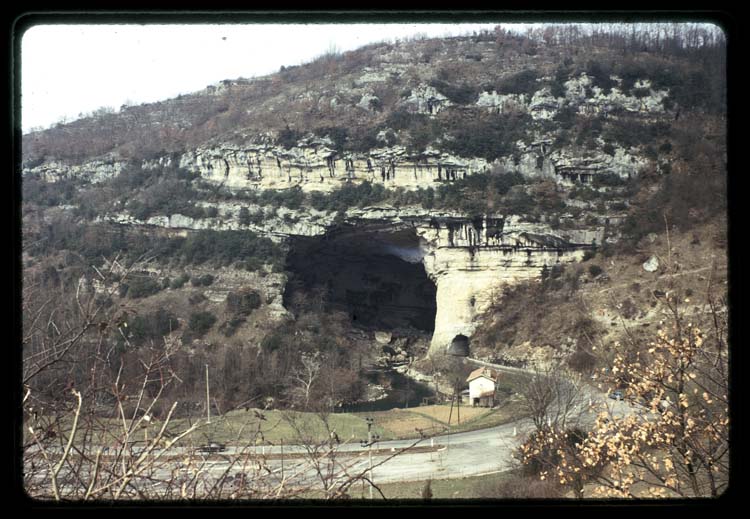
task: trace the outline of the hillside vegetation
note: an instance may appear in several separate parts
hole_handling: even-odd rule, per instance
[[[89,432],[97,421],[172,417],[185,426],[208,411],[239,418],[251,409],[309,411],[324,416],[379,397],[393,386],[379,371],[396,366],[431,371],[430,387],[449,384],[448,371],[425,356],[432,332],[414,329],[374,330],[355,322],[357,313],[328,303],[333,284],[325,279],[308,287],[294,268],[316,270],[327,257],[319,251],[341,231],[367,225],[369,234],[346,234],[338,243],[356,262],[381,261],[355,249],[371,240],[375,257],[379,232],[392,225],[392,250],[405,243],[425,256],[426,236],[402,231],[419,218],[425,233],[444,230],[451,243],[431,242],[431,254],[442,247],[469,258],[450,266],[463,275],[483,268],[476,240],[453,246],[453,229],[473,229],[486,240],[499,238],[511,224],[524,236],[544,234],[554,246],[522,251],[522,243],[485,245],[522,258],[499,264],[522,274],[479,311],[471,296],[472,356],[515,366],[564,365],[603,390],[631,388],[636,377],[612,376],[611,367],[654,351],[647,346],[654,336],[663,337],[675,312],[705,330],[720,330],[728,294],[726,42],[722,32],[684,23],[631,31],[615,26],[585,32],[570,24],[516,34],[500,29],[466,36],[373,44],[351,52],[333,53],[261,78],[225,80],[202,91],[160,102],[109,110],[22,136],[23,381],[28,391],[27,421],[36,420],[40,409],[51,430],[69,422],[71,406],[59,395],[84,394]],[[383,414],[382,434],[409,437],[421,426],[440,428],[444,407]],[[553,453],[520,473],[526,483],[492,480],[509,496],[533,487],[533,495],[562,495],[555,481],[538,484],[542,463],[568,459]],[[504,421],[517,411],[513,401],[490,416],[478,413],[474,425]],[[290,178],[264,189],[260,173],[261,155],[280,177]],[[361,437],[366,426],[361,418],[337,413],[341,427]],[[312,189],[302,175],[317,166],[331,189]],[[355,303],[371,294],[343,285],[340,302]],[[367,264],[360,269],[365,283],[388,285]],[[386,307],[399,286],[380,288],[378,303]],[[583,493],[579,474],[559,486]],[[719,398],[707,408],[725,427]],[[355,160],[373,174],[348,177]],[[560,262],[565,248],[576,249],[575,263]],[[290,251],[305,239],[310,248],[301,248],[293,268]],[[334,161],[351,168],[334,179]],[[238,160],[230,183],[229,153]],[[532,268],[532,252],[546,258]]]

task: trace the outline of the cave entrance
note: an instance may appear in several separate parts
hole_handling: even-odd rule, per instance
[[[431,334],[434,330],[436,310],[436,287],[427,275],[421,261],[424,254],[414,228],[401,228],[370,226],[339,227],[323,236],[293,238],[285,269],[291,274],[284,295],[284,306],[294,312],[305,305],[318,307],[325,311],[336,310],[347,311],[353,326],[366,329],[389,330],[408,328]]]

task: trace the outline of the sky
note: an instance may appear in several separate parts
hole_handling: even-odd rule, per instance
[[[493,28],[495,24],[411,24],[184,25],[40,25],[30,28],[23,36],[21,44],[21,111],[23,132],[40,127],[45,128],[64,120],[70,121],[104,106],[118,110],[121,106],[158,101],[197,91],[225,79],[258,77],[278,71],[281,66],[299,65],[332,50],[343,52],[374,42],[423,34],[429,36],[457,35]]]

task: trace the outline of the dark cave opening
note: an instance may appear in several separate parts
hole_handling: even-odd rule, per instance
[[[323,236],[293,238],[285,269],[290,275],[284,295],[284,306],[294,312],[303,305],[315,307],[323,311],[347,311],[353,326],[366,329],[389,330],[410,328],[429,333],[433,333],[436,310],[436,287],[427,275],[421,260],[423,254],[414,229],[372,226],[341,227]]]

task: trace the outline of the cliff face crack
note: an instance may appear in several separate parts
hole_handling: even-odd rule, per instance
[[[294,312],[301,305],[319,305],[321,310],[346,310],[355,326],[371,329],[384,329],[413,328],[430,333],[434,330],[436,307],[436,287],[428,277],[421,261],[422,253],[417,236],[413,229],[384,228],[376,226],[338,228],[322,237],[293,239],[287,259],[286,270],[291,274],[284,296],[284,305]]]

